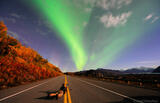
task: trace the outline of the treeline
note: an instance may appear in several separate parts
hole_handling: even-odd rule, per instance
[[[0,89],[18,85],[23,84],[27,82],[31,82],[34,81],[51,77],[56,77],[54,76],[62,75],[62,73],[59,68],[55,66],[50,63],[45,59],[42,58],[37,52],[32,49],[28,47],[23,46],[19,41],[12,37],[8,35],[7,34],[7,28],[1,20],[0,23]]]

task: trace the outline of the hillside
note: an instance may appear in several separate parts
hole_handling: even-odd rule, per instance
[[[8,35],[7,34],[7,28],[2,21],[1,23],[0,21],[0,89],[14,86],[26,83],[26,82],[30,82],[34,81],[51,77],[56,77],[54,76],[62,75],[62,73],[59,68],[55,66],[50,63],[45,59],[40,56],[37,52],[32,49],[28,47],[23,46],[19,41],[12,37]]]
[[[83,76],[95,77],[98,78],[111,76],[116,75],[121,73],[121,72],[117,70],[113,70],[98,68],[100,69],[93,70],[89,70],[77,72],[73,73],[76,75]]]

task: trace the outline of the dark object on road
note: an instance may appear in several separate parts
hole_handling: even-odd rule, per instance
[[[60,88],[61,91],[62,89],[63,93],[64,95],[67,90],[67,85],[65,86],[64,82]]]
[[[48,98],[55,97],[57,98],[55,99],[57,99],[63,96],[67,90],[67,87],[65,87],[65,84],[62,84],[62,85],[58,91],[56,92],[52,92],[48,93]]]

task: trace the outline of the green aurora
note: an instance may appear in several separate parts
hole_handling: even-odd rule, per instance
[[[58,33],[57,33],[64,41],[69,49],[70,52],[72,56],[72,58],[75,63],[76,67],[80,70],[83,68],[87,60],[87,55],[84,49],[84,47],[82,41],[83,37],[84,23],[88,22],[90,15],[91,11],[86,11],[81,9],[85,8],[88,9],[92,8],[92,5],[83,5],[85,4],[80,5],[81,7],[82,8],[76,7],[78,5],[74,5],[74,2],[70,2],[70,0],[44,0],[46,1],[40,0],[34,0],[34,4],[39,8],[40,12],[42,12],[48,20],[50,22],[51,22],[53,28],[56,28]]]
[[[110,64],[117,58],[118,58],[120,53],[125,50],[126,47],[134,43],[137,39],[142,37],[145,35],[144,30],[149,31],[150,26],[145,24],[143,19],[152,11],[157,10],[158,6],[155,1],[153,4],[150,0],[143,1],[135,2],[137,1],[127,0],[132,2],[130,4],[122,5],[118,4],[106,9],[102,8],[93,4],[98,3],[93,0],[86,0],[88,1],[86,4],[85,0],[34,0],[32,3],[37,7],[40,14],[47,18],[52,25],[52,29],[56,28],[57,32],[57,36],[58,36],[63,40],[67,47],[78,70],[94,68],[104,67]],[[121,24],[119,24],[108,26],[110,24],[103,24],[99,19],[104,15],[109,15],[108,18],[112,16],[112,19],[120,19]],[[140,6],[143,2],[143,8]],[[126,16],[125,20],[122,19]],[[119,6],[118,10],[116,7]],[[126,1],[122,0],[120,1]],[[136,4],[136,9],[135,7]]]

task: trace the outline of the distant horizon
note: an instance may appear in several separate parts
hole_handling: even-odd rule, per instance
[[[138,69],[145,68],[150,68],[155,69],[160,66],[159,64],[159,66],[151,67],[139,66],[141,67],[131,67],[124,69],[120,68],[122,69],[118,69],[104,68],[95,68],[97,69],[94,68],[81,70],[81,71],[90,70],[104,69],[109,70],[115,70],[122,71],[132,69],[136,69],[134,68]],[[61,71],[64,72],[80,72],[78,71]]]

